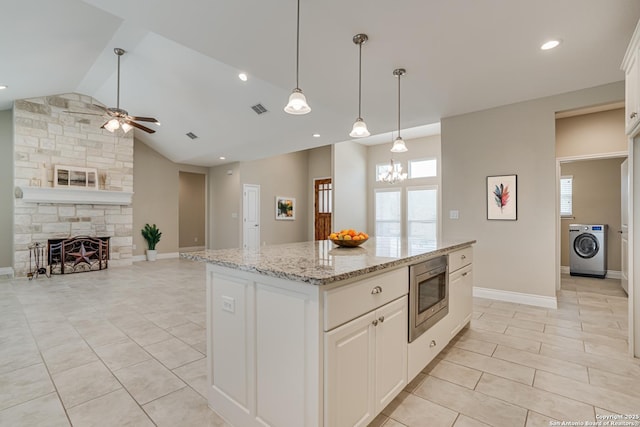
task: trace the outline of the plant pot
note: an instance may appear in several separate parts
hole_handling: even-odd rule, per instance
[[[147,261],[156,261],[157,257],[157,250],[146,250],[146,253]]]

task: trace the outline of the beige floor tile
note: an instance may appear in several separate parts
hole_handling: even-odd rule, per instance
[[[102,426],[107,427],[112,426],[125,427],[153,427],[154,425],[142,409],[136,403],[125,390],[121,389],[98,398],[77,406],[68,410],[68,414],[74,427],[92,427]]]
[[[580,331],[574,329],[570,329],[547,325],[544,332],[547,334],[551,334],[571,338],[582,340],[586,343],[589,342],[599,344],[601,344],[618,349],[621,348],[627,348],[628,344],[626,337],[620,338],[616,338],[609,335],[604,336],[600,334],[592,333],[584,330]]]
[[[99,360],[93,350],[81,339],[77,339],[42,351],[42,356],[50,373],[54,374],[68,369],[73,368]]]
[[[559,359],[580,364],[589,367],[594,367],[605,371],[628,376],[640,378],[640,363],[626,355],[622,354],[618,354],[613,361],[611,356],[607,356],[583,352],[545,344],[543,344],[541,349],[540,354]]]
[[[441,360],[428,374],[438,378],[439,378],[470,389],[474,389],[483,372],[475,369],[474,369],[455,363],[448,362],[447,360]]]
[[[150,359],[151,357],[141,346],[129,339],[125,341],[94,348],[95,351],[107,366],[107,367],[113,371],[141,362]]]
[[[615,357],[619,357],[625,354],[628,350],[628,344],[626,340],[616,340],[614,343],[614,339],[604,340],[590,339],[584,341],[585,352],[602,355]]]
[[[55,390],[44,364],[39,364],[30,366],[6,373],[0,375],[0,410],[40,397],[55,391]]]
[[[414,392],[414,394],[457,412],[496,427],[524,427],[527,410],[503,401],[469,389],[429,376]]]
[[[136,400],[136,401],[142,405],[186,386],[187,385],[165,367],[154,359],[152,359],[115,371],[114,373],[120,381]]]
[[[507,346],[526,351],[537,353],[540,350],[541,342],[533,340],[516,336],[501,334],[490,332],[469,330],[465,335],[465,337],[496,344]]]
[[[502,346],[498,346],[492,357],[538,369],[544,370],[584,382],[588,382],[589,380],[586,366],[547,356],[524,351]]]
[[[16,336],[9,338],[0,339],[0,374],[13,371],[22,368],[42,363],[42,359],[39,351],[33,339],[30,334],[24,337]]]
[[[183,388],[144,405],[144,409],[158,427],[191,426],[205,427],[212,426],[210,427],[226,426],[225,421],[209,408],[206,400],[190,388]]]
[[[181,325],[171,327],[167,329],[167,332],[184,342],[191,345],[204,341],[206,342],[206,329],[189,321]]]
[[[495,350],[498,344],[471,338],[463,337],[454,343],[454,347],[460,348],[489,356],[491,356]]]
[[[464,415],[460,414],[459,415],[454,425],[454,427],[490,427],[489,425]]]
[[[595,386],[603,387],[615,391],[620,391],[640,398],[640,376],[625,376],[616,374],[595,368],[589,368],[589,383]],[[638,409],[640,412],[640,407]]]
[[[515,336],[537,341],[541,343],[547,343],[573,349],[584,350],[584,344],[582,340],[580,340],[543,333],[523,329],[510,326],[505,332],[505,335]]]
[[[401,392],[399,396],[390,404],[384,409],[383,413],[392,419],[410,427],[417,426],[447,427],[452,426],[458,415],[456,412],[412,394]]]
[[[503,360],[456,348],[453,348],[444,358],[444,360],[468,367],[478,371],[487,372],[525,384],[531,385],[533,381],[535,370],[529,367]]]
[[[67,409],[87,401],[104,395],[121,388],[120,384],[108,369],[104,365],[101,361],[96,361],[88,364],[73,368],[64,371],[53,375],[53,379],[61,399]]]
[[[390,419],[385,415],[381,413],[377,416],[376,416],[372,422],[368,424],[368,427],[381,427]]]
[[[206,358],[204,358],[187,364],[173,370],[174,373],[195,390],[206,399],[208,394],[206,362]]]
[[[387,421],[383,424],[384,426],[385,427],[409,427],[395,420],[388,418],[387,417]]]
[[[80,329],[79,331],[82,336],[92,348],[100,347],[105,345],[127,341],[127,336],[117,328],[109,323],[108,321],[104,320],[104,324],[97,325],[92,327]]]
[[[170,339],[173,336],[152,322],[148,322],[131,327],[125,330],[126,334],[137,343],[142,346],[153,344]]]
[[[0,426],[17,427],[21,426],[28,427],[69,427],[70,425],[62,405],[56,393],[54,392],[12,407],[4,410],[0,412]]]
[[[504,333],[508,325],[507,323],[493,320],[487,320],[485,317],[486,314],[478,319],[471,319],[471,329],[476,330],[487,331],[499,333]]]
[[[55,328],[38,331],[33,330],[33,334],[38,346],[41,351],[48,349],[52,347],[62,345],[71,341],[77,341],[81,338],[77,331],[69,324],[64,323],[59,325],[59,328]]]
[[[146,318],[154,323],[161,328],[166,329],[187,323],[189,321],[183,314],[173,313],[160,312],[158,313],[150,313],[145,315]]]
[[[427,374],[423,372],[421,372],[405,386],[404,391],[408,392],[409,393],[413,392],[425,379],[427,375]],[[432,368],[428,370],[431,372],[433,368]],[[427,369],[426,367],[425,370]]]
[[[510,308],[494,307],[495,301],[490,307],[486,307],[481,310],[485,313],[504,316],[513,318],[516,312],[515,309],[516,305],[514,303],[512,308]]]
[[[533,411],[528,411],[527,418],[526,427],[549,427],[553,423],[561,420],[554,420],[553,418],[543,415],[537,413]]]
[[[636,413],[640,407],[640,398],[634,398],[621,392],[610,390],[605,388],[583,383],[553,374],[542,371],[537,371],[534,383],[534,387],[554,393],[609,410],[620,413]]]
[[[579,319],[573,320],[564,319],[550,316],[542,316],[534,315],[526,313],[517,313],[514,317],[515,319],[532,322],[539,323],[561,327],[574,329],[581,330],[581,322]],[[551,309],[548,314],[553,312]]]
[[[480,380],[476,388],[477,391],[488,395],[531,410],[555,419],[582,421],[588,420],[595,421],[594,409],[591,405],[580,402],[526,385],[485,373]]]
[[[176,338],[171,338],[171,339],[143,347],[145,350],[151,354],[168,368],[173,369],[204,357],[203,354]]]
[[[600,325],[596,325],[586,322],[582,322],[582,327],[583,331],[587,332],[592,334],[599,335],[626,340],[628,337],[628,332],[620,329],[617,322],[612,322],[616,327],[607,327]]]
[[[508,326],[513,326],[518,327],[524,329],[534,330],[540,332],[544,332],[544,323],[533,322],[528,320],[524,320],[516,318],[511,318],[492,314],[484,313],[480,319],[492,322],[503,323]]]

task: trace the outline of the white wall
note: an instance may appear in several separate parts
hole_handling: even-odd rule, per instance
[[[338,143],[333,146],[333,192],[334,196],[333,230],[338,230],[347,228],[351,229],[371,231],[367,227],[367,147],[351,141]]]
[[[474,276],[475,286],[555,298],[556,272],[556,211],[557,189],[555,163],[555,112],[624,100],[624,82],[619,82],[593,88],[442,119],[441,126],[442,150],[443,238],[472,238],[477,240],[474,251]],[[486,176],[502,174],[518,174],[518,221],[488,221],[486,217],[487,198],[486,193]],[[461,215],[458,220],[448,220],[448,211],[458,209]]]

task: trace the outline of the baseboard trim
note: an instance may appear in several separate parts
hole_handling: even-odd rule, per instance
[[[508,291],[485,288],[477,287],[473,287],[473,296],[483,298],[503,301],[528,305],[557,309],[557,300],[555,297],[551,297]]]
[[[188,252],[201,251],[206,249],[205,246],[196,246],[192,247],[189,247],[179,248],[179,252]]]
[[[607,270],[606,278],[615,279],[620,279],[622,278],[621,273],[621,271],[613,270]],[[561,273],[564,274],[570,274],[570,267],[568,266],[561,266]]]
[[[174,252],[170,253],[158,253],[157,255],[157,259],[172,259],[179,258],[179,253],[177,252]],[[146,255],[136,255],[132,257],[132,262],[146,261]]]
[[[14,276],[14,271],[12,267],[0,267],[0,276],[8,276],[11,278],[15,277]]]

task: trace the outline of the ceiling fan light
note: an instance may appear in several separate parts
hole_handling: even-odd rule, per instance
[[[359,117],[358,117],[355,122],[351,131],[349,135],[354,138],[366,137],[370,136],[370,132],[368,131],[367,126],[363,119]]]
[[[132,128],[133,130],[133,126],[125,122],[124,121],[121,125],[122,129],[125,133],[129,132]]]
[[[120,124],[118,120],[114,118],[114,119],[109,120],[104,126],[105,129],[112,133],[116,131],[120,126]]]
[[[390,151],[395,153],[399,153],[408,151],[408,150],[403,139],[399,136],[395,139],[395,140],[392,147]]]
[[[289,98],[289,103],[285,106],[284,111],[290,114],[297,115],[301,115],[309,113],[311,109],[307,103],[306,98],[302,92],[300,88],[295,88]]]

